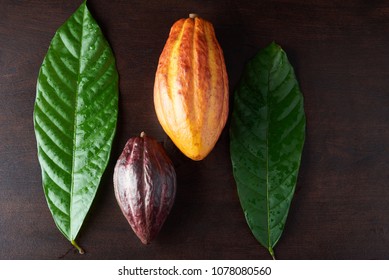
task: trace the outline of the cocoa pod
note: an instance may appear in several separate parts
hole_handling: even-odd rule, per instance
[[[170,33],[160,57],[155,77],[154,90],[154,105],[158,120],[166,133],[183,154],[194,160],[200,160],[206,157],[214,147],[225,125],[228,116],[229,106],[229,97],[228,78],[222,49],[217,40],[212,24],[194,14],[190,14],[189,18],[177,20],[171,28]]]
[[[133,137],[128,140],[116,164],[114,171],[114,184],[115,196],[123,214],[126,218],[131,227],[142,243],[149,244],[156,237],[165,221],[173,205],[176,192],[176,174],[172,163],[162,146],[154,139],[147,136],[142,132],[140,137]]]

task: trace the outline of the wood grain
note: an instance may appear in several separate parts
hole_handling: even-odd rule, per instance
[[[229,153],[228,123],[215,148],[207,158],[199,162],[192,161],[181,155],[167,138],[156,118],[153,103],[153,83],[158,60],[171,26],[176,20],[194,12],[212,22],[224,52],[232,95],[245,63],[261,48],[275,41],[283,47],[295,68],[305,100],[307,120],[307,136],[297,188],[284,233],[275,249],[278,259],[389,259],[389,92],[389,3],[385,1],[314,1],[292,0],[260,1],[163,1],[117,1],[89,0],[88,6],[104,32],[114,51],[120,76],[120,110],[118,127],[110,163],[103,177],[98,194],[79,237],[79,243],[88,253],[80,256],[55,227],[44,197],[33,129],[32,115],[38,71],[55,30],[78,8],[82,1],[20,1],[2,0],[0,6],[0,259],[270,259],[268,252],[257,243],[247,226],[238,199],[232,174]],[[139,242],[122,215],[114,197],[112,178],[114,165],[128,138],[136,135],[142,130],[164,143],[176,166],[178,185],[176,203],[156,242],[146,247]]]

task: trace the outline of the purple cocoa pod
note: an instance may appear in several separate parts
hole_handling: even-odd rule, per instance
[[[114,172],[114,188],[117,201],[124,215],[135,233],[144,244],[149,244],[156,237],[165,221],[173,205],[176,192],[176,175],[173,164],[160,144],[154,139],[147,136],[143,131],[139,137],[134,137],[129,139],[125,146],[123,151],[116,164]]]

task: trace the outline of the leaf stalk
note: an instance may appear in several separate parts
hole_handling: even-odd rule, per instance
[[[274,261],[275,260],[276,260],[274,251],[272,247],[269,247],[268,250]]]
[[[86,252],[74,241],[76,240],[72,240],[71,243],[74,247],[78,250],[79,254],[83,254]]]

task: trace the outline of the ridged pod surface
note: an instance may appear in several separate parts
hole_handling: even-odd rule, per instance
[[[154,88],[154,103],[157,116],[162,127],[178,148],[188,157],[194,160],[200,160],[206,157],[215,145],[225,125],[228,115],[229,98],[228,91],[228,78],[224,60],[223,52],[217,40],[212,24],[196,15],[191,14],[189,18],[177,20],[171,28],[169,36],[160,57],[156,74]]]
[[[173,164],[165,152],[162,146],[154,139],[142,133],[140,137],[133,137],[128,140],[116,164],[114,171],[114,188],[117,201],[124,215],[135,233],[143,244],[149,244],[156,237],[165,221],[173,205],[176,192],[176,175]]]

